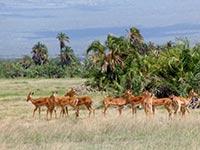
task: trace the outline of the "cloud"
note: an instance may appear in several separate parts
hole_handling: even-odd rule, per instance
[[[127,5],[128,3],[130,4],[132,3],[131,0],[122,0],[124,1],[118,0],[120,1],[112,0],[64,0],[66,1],[62,0],[7,0],[3,2],[0,2],[0,8],[4,8],[19,9],[33,9],[33,8],[37,9],[41,9],[60,8],[72,8],[70,7],[80,8],[87,7],[85,8],[91,7],[89,8],[95,7],[99,8],[100,7],[117,6],[119,6],[125,4]]]
[[[157,27],[155,28],[177,24],[181,24],[181,26],[177,27],[179,30],[183,27],[183,23],[200,24],[200,14],[199,16],[200,11],[198,8],[200,4],[200,0],[189,0],[185,1],[179,0],[151,0],[153,1],[142,0],[68,0],[0,0],[0,53],[9,54],[23,54],[29,51],[32,45],[39,40],[43,41],[48,44],[51,51],[56,49],[55,45],[58,47],[55,37],[58,31],[63,31],[69,34],[73,42],[71,42],[73,48],[80,50],[84,49],[85,45],[92,39],[95,39],[100,36],[103,37],[110,31],[116,33],[110,28],[117,27],[125,27],[129,28],[131,26],[148,27]],[[156,40],[157,37],[162,37],[163,41],[172,34],[177,33],[177,30],[168,30],[171,32],[162,32],[164,28],[155,30],[153,29],[144,32],[144,38]],[[189,26],[187,30],[186,29],[178,35],[183,33],[185,34],[190,32],[192,36],[198,34],[195,30],[200,31],[200,28],[197,29],[193,26]],[[121,31],[123,36],[124,30],[117,28],[116,30]],[[91,29],[86,28],[97,28],[97,30]],[[107,29],[100,29],[102,28],[109,28]]]
[[[70,7],[77,6],[95,6],[107,3],[107,1],[105,0],[75,0],[65,0],[67,1],[59,0],[7,0],[5,1],[0,3],[0,7],[5,6],[11,8],[56,8]]]

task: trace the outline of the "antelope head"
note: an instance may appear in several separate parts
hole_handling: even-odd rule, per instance
[[[173,101],[171,102],[176,102],[175,98],[176,96],[172,94],[172,95],[169,96],[169,98]]]
[[[126,90],[123,96],[126,98],[130,98],[132,95],[132,94],[131,90]]]
[[[32,95],[34,95],[34,92],[29,92],[29,93],[26,100],[27,102],[32,99]]]
[[[199,95],[195,92],[194,92],[193,88],[189,93],[189,96],[193,97],[197,97]]]
[[[64,96],[74,97],[72,96],[76,95],[76,92],[72,87],[69,92],[67,92]]]
[[[50,96],[55,97],[56,96],[58,92],[56,91],[52,91],[52,95]]]
[[[151,97],[153,95],[148,91],[147,90],[143,92],[143,95],[146,97]]]

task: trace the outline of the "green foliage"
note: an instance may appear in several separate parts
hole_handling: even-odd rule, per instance
[[[15,78],[19,77],[34,78],[55,78],[74,77],[82,77],[82,68],[80,64],[79,63],[75,64],[67,65],[69,66],[62,67],[59,61],[59,59],[50,59],[49,62],[43,65],[35,65],[33,62],[28,68],[23,66],[25,65],[21,62],[23,62],[23,57],[22,60],[2,61],[0,63],[0,78]]]
[[[60,58],[62,66],[63,65],[69,65],[74,63],[78,63],[79,61],[76,57],[74,53],[72,48],[68,46],[64,47],[61,51]]]
[[[152,91],[160,97],[165,97],[173,94],[186,96],[189,90],[194,89],[199,92],[200,86],[200,45],[198,44],[191,48],[187,39],[178,39],[176,43],[168,42],[163,45],[156,45],[151,42],[147,44],[143,42],[143,38],[138,29],[134,27],[130,29],[128,38],[123,37],[119,37],[108,35],[107,39],[104,45],[102,43],[99,49],[100,53],[100,48],[103,47],[108,51],[100,54],[103,56],[99,58],[98,62],[92,60],[93,57],[88,57],[88,63],[90,64],[87,69],[92,72],[86,76],[90,76],[92,79],[89,80],[89,84],[96,88],[100,90],[115,91],[117,95],[127,89],[132,89],[135,94],[139,94],[142,90],[146,89]],[[89,48],[90,51],[93,44],[95,53],[97,50],[97,46],[98,42],[94,41]]]
[[[83,77],[83,75],[86,75],[84,68],[81,64],[78,58],[76,57],[72,48],[68,46],[65,46],[65,42],[69,42],[69,38],[66,34],[62,32],[58,34],[57,39],[59,40],[60,44],[60,60],[59,58],[55,58],[49,59],[48,56],[48,49],[45,44],[39,42],[34,45],[31,52],[32,53],[32,57],[25,55],[22,59],[12,60],[4,60],[0,61],[0,78],[14,78],[18,77],[35,78],[54,78],[75,77]]]
[[[62,33],[58,33],[57,38],[59,40],[60,44],[60,50],[62,50],[65,46],[65,42],[69,42],[69,38],[65,33],[61,32]]]
[[[48,62],[48,49],[45,44],[44,44],[40,42],[39,42],[33,46],[32,51],[33,55],[32,58],[34,62],[36,65],[40,65],[44,64]]]
[[[60,58],[48,59],[48,50],[46,46],[40,42],[34,45],[32,51],[33,57],[25,56],[21,59],[17,60],[12,60],[0,61],[0,78],[6,78],[24,77],[31,78],[51,78],[80,77],[89,78],[87,84],[91,85],[93,88],[110,92],[120,96],[126,89],[132,89],[135,95],[139,94],[145,89],[154,92],[159,97],[166,97],[173,94],[186,96],[189,90],[193,89],[200,93],[200,44],[196,44],[195,46],[191,47],[187,39],[179,39],[174,43],[170,41],[162,45],[157,45],[151,42],[145,43],[139,29],[132,27],[129,31],[128,36],[116,36],[109,34],[104,44],[97,40],[91,43],[86,51],[87,55],[83,63],[82,64],[75,55],[73,50],[70,46],[66,46],[64,42],[69,42],[69,37],[64,33],[59,33],[57,37],[60,43]]]
[[[66,65],[70,65],[76,63],[80,62],[79,61],[76,57],[73,50],[70,46],[66,46],[65,43],[65,42],[69,43],[69,38],[66,34],[61,32],[61,34],[60,32],[57,36],[58,41],[59,39],[60,45],[60,62],[62,66]]]

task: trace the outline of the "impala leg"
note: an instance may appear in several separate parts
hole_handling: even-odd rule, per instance
[[[132,114],[134,115],[136,113],[135,106],[134,104],[130,105],[132,106]]]
[[[185,107],[181,107],[182,117],[184,117],[187,110],[187,108]]]
[[[169,116],[170,120],[171,119],[172,113],[171,108],[170,110],[169,106],[164,105],[166,106],[164,106],[168,112]]]
[[[77,106],[76,117],[79,117],[79,106]]]
[[[154,116],[155,114],[155,106],[152,106],[152,112]]]
[[[144,104],[143,107],[144,107],[144,111],[146,115],[147,116],[148,116],[148,112],[146,104]]]
[[[52,118],[52,111],[50,109],[50,121]]]
[[[48,119],[49,107],[46,112],[46,118],[48,121]]]
[[[109,105],[108,106],[104,106],[104,111],[103,112],[105,117],[106,113],[107,109],[108,109]]]
[[[142,103],[142,106],[144,110],[146,117],[147,115],[147,111],[146,104],[144,103]]]
[[[175,108],[174,109],[174,115],[177,115],[178,107],[177,107]]]
[[[122,113],[123,106],[120,106],[118,107],[119,115],[123,114]]]
[[[90,116],[92,112],[92,111],[89,105],[85,105],[89,112],[89,118]]]
[[[151,117],[152,117],[153,112],[151,104],[145,104],[145,110],[146,116]]]
[[[50,119],[52,119],[52,116],[53,110],[54,109],[50,108]]]
[[[134,108],[135,112],[134,112],[136,115],[137,111],[137,107]]]
[[[57,120],[57,113],[55,108],[54,111],[55,117]]]
[[[95,109],[92,108],[90,104],[90,109],[92,110],[94,117],[95,115]]]
[[[41,115],[40,116],[41,112],[41,108],[39,106],[39,119]]]
[[[66,109],[65,118],[67,114],[68,117],[68,107],[66,105],[65,111]]]
[[[62,106],[60,114],[60,117],[64,117],[66,113],[65,108],[66,107]]]
[[[189,113],[190,113],[189,109],[187,108],[189,107],[186,107],[186,111]]]
[[[66,113],[65,107],[63,107],[62,110],[61,117],[65,117]]]
[[[136,115],[137,111],[137,109],[135,105],[136,104],[133,104],[131,105],[132,109],[132,114],[135,115]]]
[[[63,108],[61,107],[59,118],[61,118],[63,113]]]
[[[37,106],[33,111],[33,118],[35,116],[35,112],[38,108]]]
[[[178,104],[178,108],[176,114],[178,112],[180,115],[181,111],[181,104]]]
[[[154,117],[155,111],[155,107],[151,104],[149,104],[150,111],[151,117]]]

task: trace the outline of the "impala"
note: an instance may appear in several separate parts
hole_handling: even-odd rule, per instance
[[[71,90],[65,94],[65,97],[69,97],[68,96],[72,98],[73,97],[75,97],[77,99],[76,108],[77,109],[76,114],[77,118],[79,116],[79,112],[80,106],[84,105],[88,110],[89,112],[89,118],[92,112],[94,113],[92,114],[95,114],[95,110],[92,108],[92,104],[93,102],[91,98],[92,97],[86,96],[75,96],[77,95],[74,89],[72,87]]]
[[[34,93],[35,92],[30,92],[27,97],[27,102],[30,101],[31,101],[31,102],[35,107],[35,109],[33,111],[33,117],[35,116],[35,112],[36,112],[38,108],[39,110],[39,115],[40,117],[41,108],[42,106],[46,106],[47,108],[47,112],[46,117],[48,121],[48,114],[50,111],[50,118],[52,118],[52,112],[54,109],[54,107],[52,101],[52,97],[45,97],[33,99],[32,96]]]
[[[105,117],[106,112],[108,108],[108,107],[113,106],[117,106],[118,107],[119,115],[121,115],[122,111],[122,110],[125,104],[126,106],[127,102],[127,99],[122,97],[117,97],[119,98],[115,97],[111,97],[109,96],[105,98],[104,97],[103,103],[104,107],[104,111],[103,112]]]
[[[184,116],[186,111],[189,113],[188,106],[190,102],[192,99],[192,97],[198,96],[197,92],[196,94],[192,89],[189,93],[188,97],[186,98],[173,95],[170,96],[171,100],[172,99],[175,110],[174,114],[177,114],[177,112],[182,114],[182,116]]]
[[[60,117],[62,116],[66,116],[66,113],[68,116],[68,109],[67,105],[68,106],[76,107],[78,103],[78,99],[76,97],[62,96],[56,96],[57,92],[53,92],[52,97],[53,95],[53,103],[55,107],[61,107],[60,116]]]

